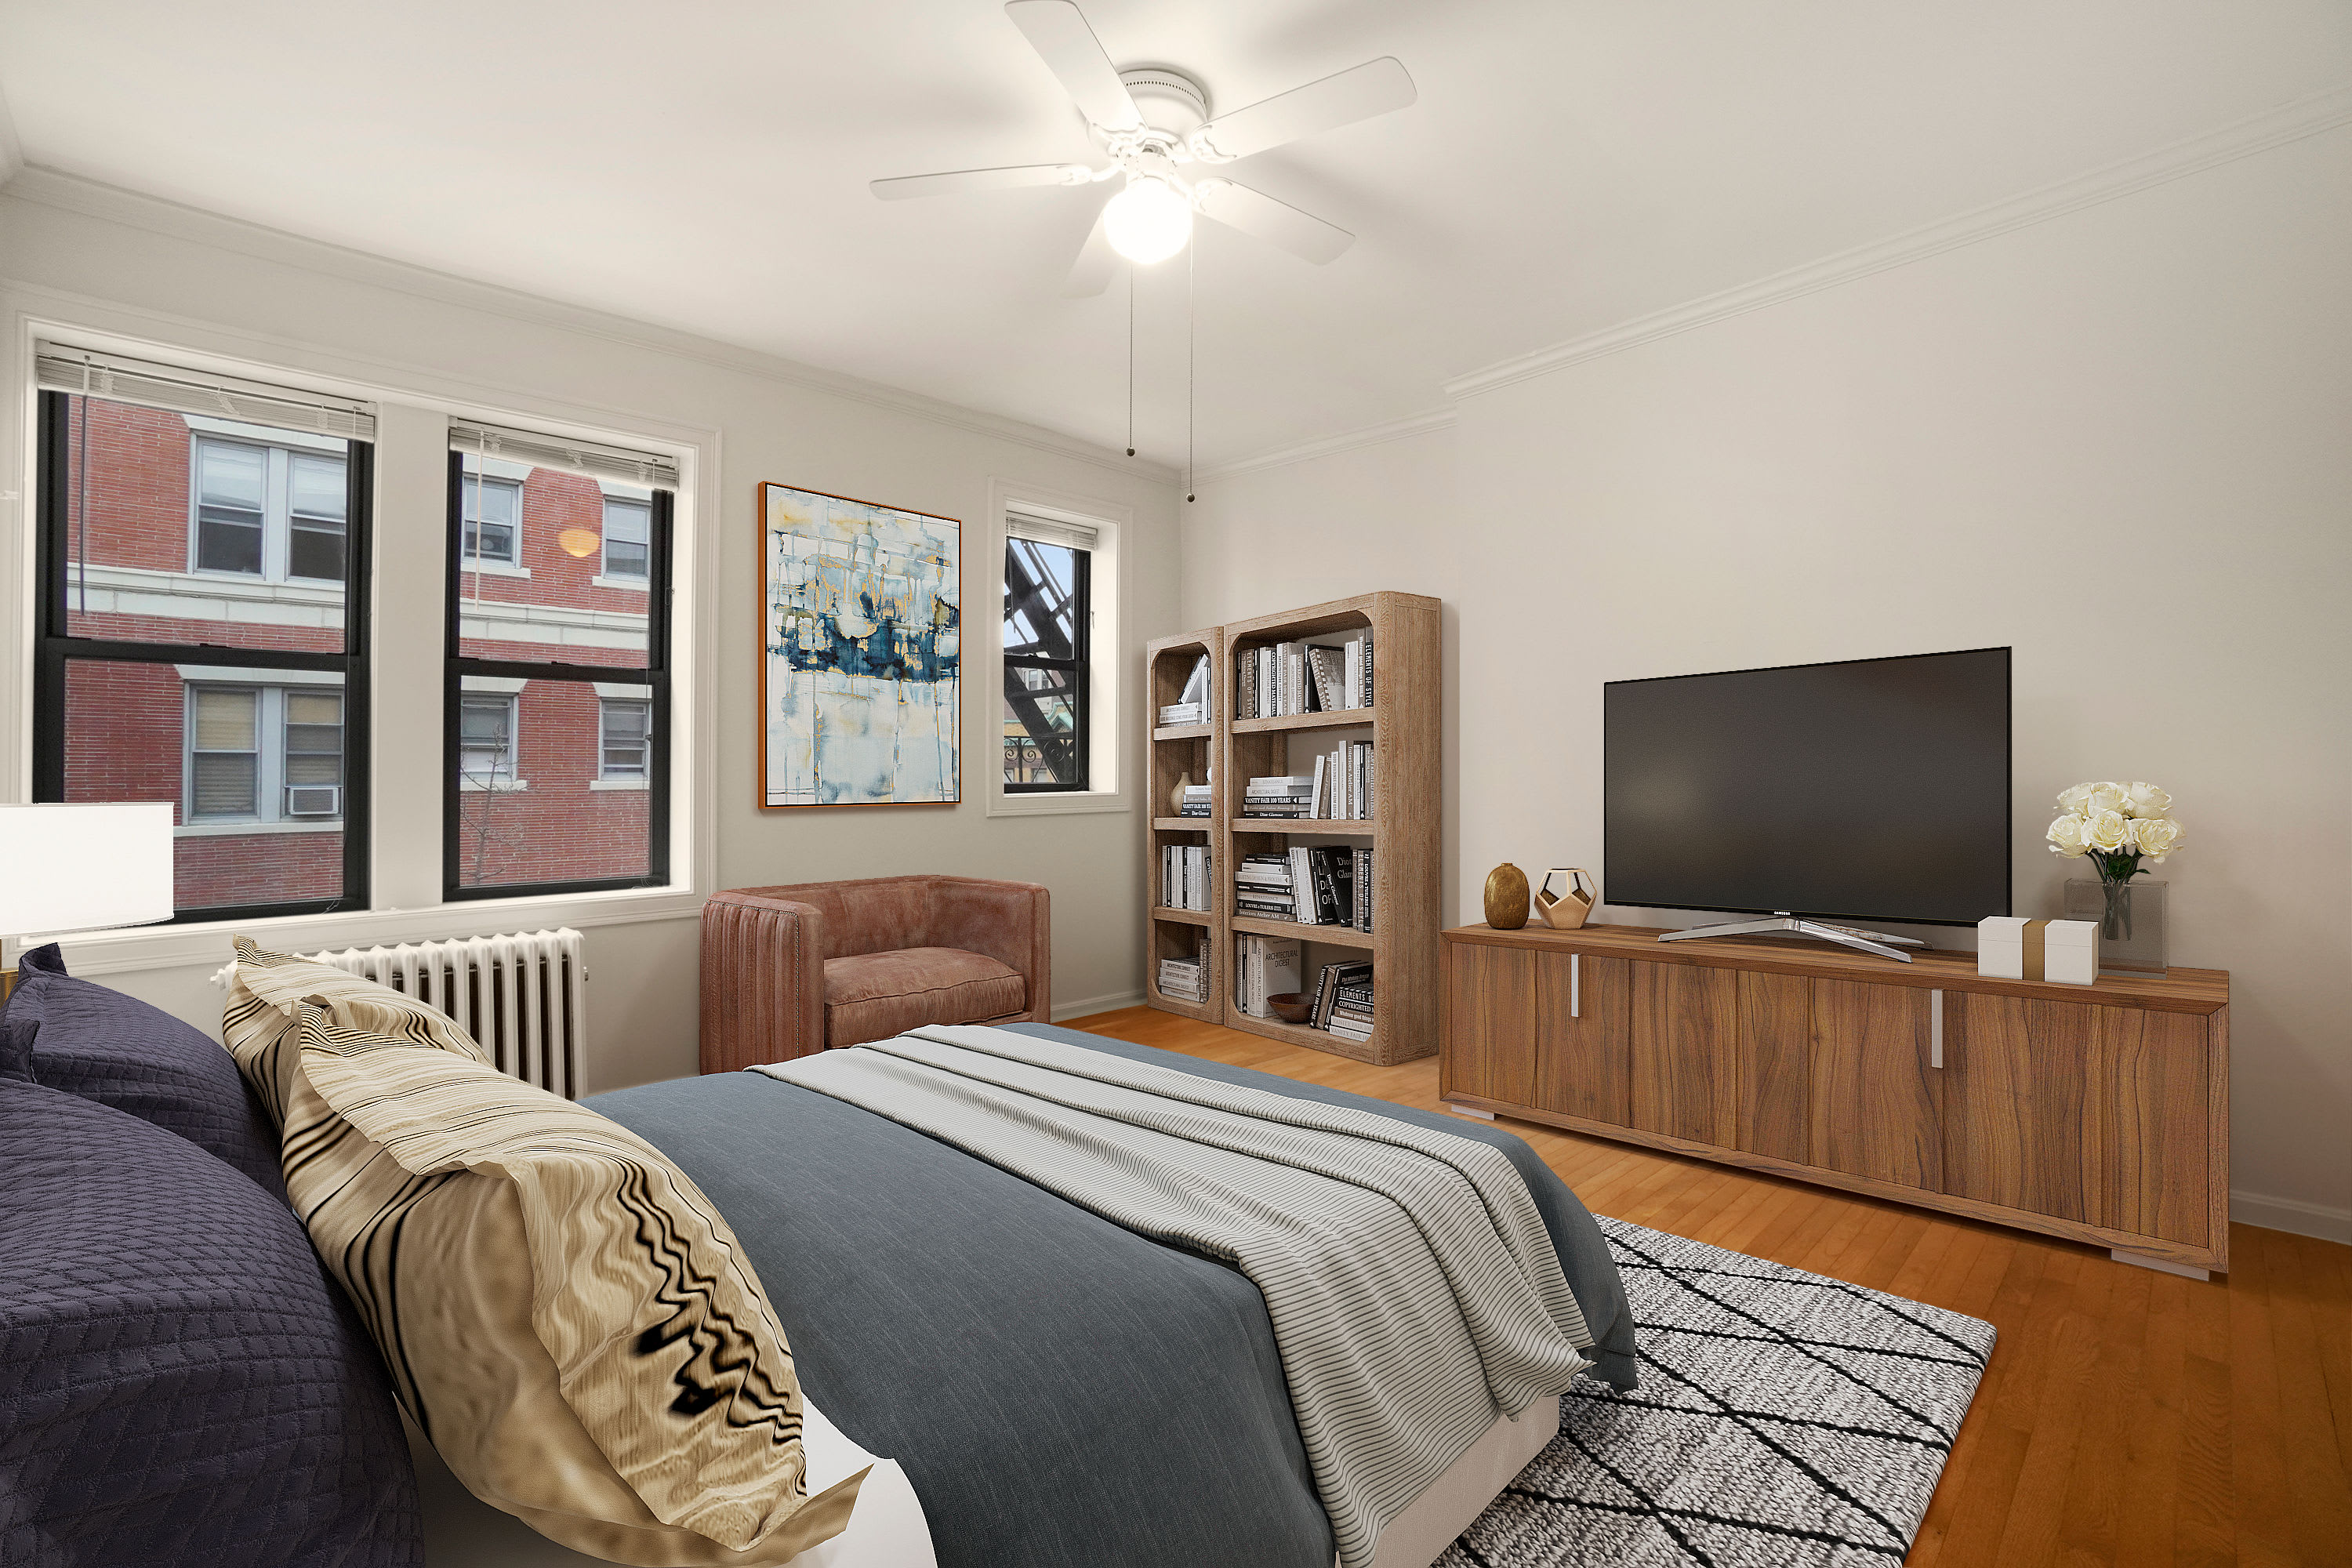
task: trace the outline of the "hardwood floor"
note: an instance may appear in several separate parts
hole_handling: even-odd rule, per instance
[[[2203,1284],[2116,1262],[2093,1248],[1508,1120],[1593,1211],[1974,1315],[1995,1323],[2000,1339],[1907,1563],[1946,1568],[2043,1564],[2352,1564],[2352,1247],[2241,1225],[2231,1229],[2231,1274]],[[1414,1106],[1439,1109],[1434,1058],[1383,1068],[1141,1007],[1070,1020],[1071,1026]]]

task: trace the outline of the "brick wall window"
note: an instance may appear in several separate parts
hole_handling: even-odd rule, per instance
[[[445,691],[452,723],[446,746],[444,896],[450,900],[664,885],[667,881],[667,616],[671,492],[551,462],[522,462],[533,443],[526,433],[505,431],[488,442],[453,432],[449,475],[449,615]],[[505,563],[476,562],[503,542],[495,524],[504,516],[523,518]],[[512,486],[513,509],[497,500],[501,480]]]
[[[641,700],[606,697],[600,699],[600,777],[606,781],[643,781],[649,776],[651,761],[651,703]]]
[[[648,574],[651,502],[607,495],[603,500],[603,576],[611,579],[645,579]]]
[[[81,363],[83,391],[58,390],[46,348],[40,372],[34,731],[35,799],[173,802],[176,919],[191,921],[367,908],[367,530],[373,444],[330,429],[373,431],[367,405],[160,367],[129,370],[94,355]]]
[[[465,479],[465,521],[462,551],[466,559],[520,566],[524,484],[514,479],[468,475]]]

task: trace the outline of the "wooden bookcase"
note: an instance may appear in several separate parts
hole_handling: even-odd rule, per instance
[[[1223,799],[1213,796],[1210,818],[1177,816],[1171,796],[1183,776],[1202,784],[1210,779],[1226,715],[1223,627],[1210,627],[1148,642],[1143,722],[1148,739],[1144,779],[1150,830],[1146,834],[1145,889],[1148,910],[1145,963],[1145,1004],[1207,1022],[1223,1022],[1231,951],[1223,917],[1230,907],[1230,875],[1223,864]],[[1171,844],[1208,846],[1212,850],[1210,910],[1203,912],[1162,907],[1160,851]],[[1192,956],[1205,930],[1209,936],[1209,982],[1203,1003],[1195,1004],[1160,992],[1158,966],[1162,958]],[[1212,720],[1211,723],[1161,728],[1156,723],[1160,708],[1178,701],[1191,672],[1203,655],[1211,658]]]

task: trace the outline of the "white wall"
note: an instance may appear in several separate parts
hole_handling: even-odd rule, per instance
[[[992,616],[996,568],[982,546],[992,480],[1128,511],[1121,626],[1128,712],[1139,697],[1140,643],[1175,628],[1175,490],[1169,472],[1046,432],[698,340],[471,284],[28,170],[0,194],[0,301],[11,321],[10,345],[0,349],[0,491],[26,489],[24,368],[14,363],[15,325],[27,316],[86,322],[193,349],[543,417],[698,436],[716,458],[715,792],[716,888],[926,870],[1041,880],[1054,890],[1056,1004],[1129,1000],[1140,989],[1140,824],[1131,812],[1037,817],[990,817],[982,787],[994,760],[1001,710],[975,665],[963,699],[964,802],[957,806],[761,811],[756,804],[756,658],[761,640],[756,492],[767,479],[962,519],[972,615]],[[594,1014],[590,1087],[610,1088],[696,1070],[697,928],[691,914],[587,928]],[[28,780],[23,576],[30,563],[23,496],[0,502],[0,798],[20,798]],[[227,953],[166,968],[109,973],[101,978],[194,1021],[216,1026],[219,998],[204,978]],[[404,510],[386,501],[377,521],[380,559],[442,549],[437,500]],[[457,911],[451,929],[512,929]],[[414,672],[438,688],[437,661]]]
[[[2157,874],[2171,884],[2174,962],[2232,971],[2234,1184],[2241,1219],[2352,1238],[2352,132],[2337,131],[1466,399],[1454,428],[1206,483],[1185,517],[1183,622],[1205,625],[1375,587],[1414,589],[1446,600],[1446,920],[1474,919],[1489,867],[1600,864],[1600,687],[1620,678],[2002,644],[2014,647],[2018,910],[2054,914],[2067,868],[2037,842],[2052,795],[2083,777],[2151,778],[2175,793],[2189,847]]]

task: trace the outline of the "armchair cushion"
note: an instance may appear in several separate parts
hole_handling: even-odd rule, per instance
[[[1021,1014],[1027,1005],[1024,976],[997,960],[974,952],[946,948],[919,947],[830,959],[824,965],[827,1045],[837,1047],[889,1037],[919,1026],[986,1022]]]

